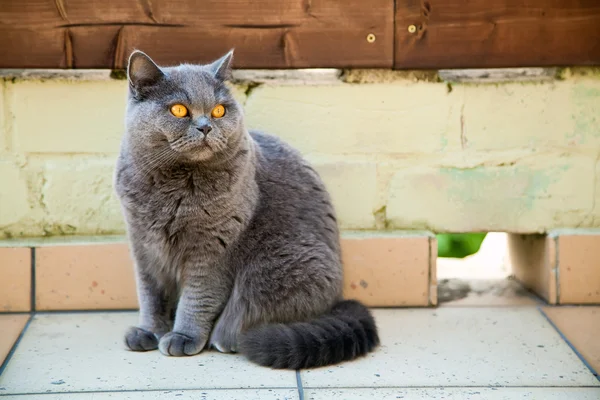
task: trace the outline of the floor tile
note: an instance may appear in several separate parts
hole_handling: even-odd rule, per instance
[[[537,309],[532,307],[470,308],[443,307],[439,309],[375,310],[375,317],[380,330],[382,345],[379,350],[361,359],[331,367],[302,371],[302,381],[305,388],[311,387],[450,386],[600,386],[600,382],[594,377]]]
[[[441,279],[438,283],[438,300],[440,306],[535,306],[539,304],[534,295],[527,291],[519,282],[509,279]]]
[[[2,364],[9,353],[26,324],[29,318],[29,314],[5,314],[0,316],[0,365]]]
[[[515,399],[524,400],[542,399],[547,400],[597,400],[600,396],[600,388],[491,388],[393,388],[377,389],[367,388],[334,390],[336,389],[306,389],[304,399],[309,400],[361,400],[365,399],[390,400],[402,399],[413,400],[443,399],[464,400],[511,400]]]
[[[589,307],[548,307],[544,308],[544,312],[585,359],[596,372],[600,374],[600,307]]]
[[[295,371],[275,371],[249,363],[242,356],[221,354],[214,351],[208,351],[194,357],[178,358],[164,356],[157,351],[138,353],[125,350],[121,340],[125,329],[137,322],[137,314],[131,312],[107,313],[38,314],[31,323],[18,348],[0,379],[1,394],[88,391],[164,389],[257,388],[296,388]]]
[[[194,400],[290,400],[299,400],[298,389],[229,389],[227,390],[185,390],[151,391],[113,392],[91,393],[64,393],[42,394],[26,396],[21,395],[1,397],[5,400],[108,400],[112,399],[127,400],[183,400],[187,399]]]

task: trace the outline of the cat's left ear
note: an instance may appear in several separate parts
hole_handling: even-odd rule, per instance
[[[232,49],[225,55],[211,64],[210,64],[209,68],[217,79],[224,81],[230,80],[232,77],[232,66],[233,56],[234,50]]]

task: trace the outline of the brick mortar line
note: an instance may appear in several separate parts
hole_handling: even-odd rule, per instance
[[[560,236],[557,236],[551,239],[554,241],[554,265],[552,265],[553,271],[551,271],[551,274],[554,273],[555,285],[555,304],[561,304],[560,297],[560,282],[559,259],[560,252],[559,245],[559,240]]]
[[[344,71],[374,71],[373,79],[380,71],[390,76],[380,78],[381,82],[387,82],[389,78],[400,81],[415,81],[403,71],[395,70],[389,68],[380,68],[366,69],[356,68],[347,70],[335,68],[299,68],[297,69],[238,69],[233,71],[233,82],[238,83],[256,82],[261,83],[329,84],[334,83],[347,83],[344,78]],[[503,83],[526,82],[551,82],[570,78],[561,75],[563,70],[570,70],[569,68],[541,67],[517,67],[513,68],[482,68],[460,69],[441,69],[437,71],[440,82],[463,83]],[[35,80],[105,81],[116,80],[125,80],[124,70],[100,69],[0,69],[0,79]],[[430,70],[409,70],[415,72],[430,72]],[[369,78],[367,82],[350,82],[353,83],[374,83]],[[593,72],[584,76],[597,76]],[[576,73],[572,76],[580,76]]]
[[[30,312],[36,312],[36,250],[35,246],[30,248],[31,260],[31,272],[30,291]]]

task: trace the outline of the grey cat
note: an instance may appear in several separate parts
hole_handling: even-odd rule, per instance
[[[125,133],[115,173],[115,186],[122,205],[135,266],[140,312],[139,326],[130,328],[125,335],[126,346],[133,351],[160,350],[164,355],[179,356],[199,354],[206,346],[224,352],[239,352],[260,365],[295,369],[329,365],[361,356],[373,350],[379,342],[376,324],[367,308],[357,301],[341,301],[342,270],[337,222],[330,198],[318,174],[296,151],[275,137],[245,129],[242,107],[233,98],[225,83],[231,76],[232,51],[210,65],[183,65],[159,68],[144,52],[136,51],[130,56],[128,68],[129,91]]]

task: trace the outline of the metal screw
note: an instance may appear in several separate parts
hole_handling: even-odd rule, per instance
[[[417,31],[417,27],[414,25],[409,25],[408,28],[408,32],[411,33],[411,34],[416,32]]]
[[[371,33],[367,35],[366,39],[368,43],[371,43],[375,42],[376,38],[377,37],[373,34]]]

